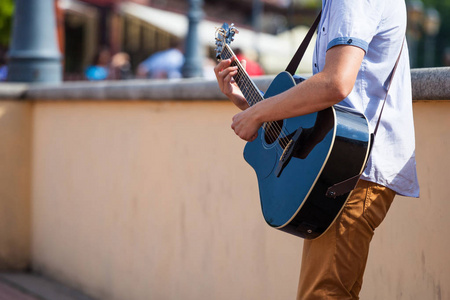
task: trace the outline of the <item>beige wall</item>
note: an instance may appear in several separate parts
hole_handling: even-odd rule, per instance
[[[132,102],[126,101],[104,102],[37,102],[33,103],[32,134],[32,260],[34,269],[78,288],[98,298],[111,300],[224,299],[295,299],[300,261],[302,240],[267,227],[261,217],[255,174],[242,158],[243,142],[236,138],[230,128],[230,119],[237,110],[226,102]],[[418,169],[422,192],[420,199],[397,198],[387,218],[375,235],[361,299],[450,299],[450,238],[447,232],[450,222],[446,215],[450,208],[446,193],[450,132],[450,102],[427,101],[414,103],[416,127]]]
[[[397,197],[394,202],[386,219],[375,235],[361,299],[450,299],[450,219],[448,215],[450,204],[448,200],[448,182],[450,166],[450,160],[448,156],[450,152],[450,101],[418,101],[413,104],[416,133],[416,153],[419,181],[421,188],[421,194],[419,199],[411,198]]]
[[[0,269],[23,269],[27,267],[30,261],[30,170],[31,164],[30,160],[31,156],[31,107],[30,103],[14,101],[0,101]]]
[[[88,293],[103,299],[265,299],[288,298],[296,292],[301,240],[269,229],[265,225],[260,212],[254,174],[242,159],[243,142],[235,138],[230,128],[230,117],[237,111],[230,104],[221,102],[167,102],[163,103],[141,102],[88,103],[44,102],[34,105],[33,142],[33,261],[35,268],[73,285],[83,287]]]

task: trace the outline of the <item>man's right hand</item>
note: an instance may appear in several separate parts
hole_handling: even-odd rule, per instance
[[[217,64],[214,70],[221,92],[229,98],[236,106],[242,110],[246,110],[249,106],[239,88],[235,82],[233,78],[237,73],[238,68],[235,66],[231,66],[232,60],[236,58],[233,57],[232,59],[223,60]],[[246,65],[246,61],[242,59],[241,63],[245,70]]]

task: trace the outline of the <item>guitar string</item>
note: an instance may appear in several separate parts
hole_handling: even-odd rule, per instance
[[[249,90],[249,86],[254,88],[253,84],[249,78],[241,75],[241,74],[245,74],[245,71],[238,61],[235,61],[236,66],[238,67],[239,71],[235,76],[235,81],[238,85],[242,90],[243,94],[247,93],[246,99],[250,106],[251,106],[264,99],[261,94],[257,91],[255,91],[255,88]],[[268,132],[269,136],[272,140],[276,140],[278,136],[279,143],[283,149],[286,148],[288,142],[286,140],[287,134],[283,128],[279,126],[278,121],[274,121],[270,122],[265,122],[263,126],[266,132]],[[228,46],[223,49],[226,49],[228,53],[223,53],[227,55],[225,59],[231,58],[233,55],[232,51]],[[241,86],[237,83],[239,83],[244,86]]]
[[[246,99],[250,106],[251,106],[264,99],[261,94],[257,91],[255,91],[255,87],[248,77],[242,76],[240,74],[245,74],[243,69],[240,65],[236,64],[240,71],[235,77],[239,87],[242,88],[242,92],[246,94]],[[267,122],[263,124],[264,131],[265,130],[268,136],[271,140],[276,141],[278,136],[279,143],[282,151],[286,146],[285,135],[284,129],[283,131],[278,124],[278,122]],[[253,88],[249,92],[249,87]]]
[[[251,81],[246,77],[241,78],[241,73],[245,74],[243,67],[236,62],[235,62],[240,72],[238,72],[236,76],[234,76],[236,80],[235,80],[239,87],[243,89],[242,93],[247,93],[246,99],[250,106],[251,106],[264,99],[259,92],[257,93],[253,90],[248,93],[248,87],[249,85],[254,87]],[[284,133],[279,126],[277,122],[269,122],[275,126],[269,126],[271,125],[266,123],[263,125],[270,138],[274,140],[280,135],[283,136]],[[230,58],[230,57],[234,56],[230,48],[228,47],[224,48],[230,53],[224,53],[228,55],[226,58]],[[280,137],[280,143],[283,148],[286,148],[284,137]],[[279,134],[275,131],[278,129],[279,130]],[[241,86],[238,84],[240,82]]]
[[[246,78],[244,77],[242,78],[238,73],[238,76],[236,76],[235,75],[238,86],[242,89],[243,94],[246,96],[246,99],[250,106],[251,106],[262,100],[261,95],[256,94],[254,90],[249,88],[249,84]],[[282,132],[278,132],[276,127],[278,126],[274,125],[279,123],[269,122],[263,123],[263,127],[266,132],[268,136],[271,140],[275,140]],[[280,143],[282,147],[285,147],[283,139],[280,139]]]
[[[241,78],[241,73],[245,75],[245,71],[241,65],[235,62],[240,72],[235,76],[236,82],[241,84],[241,86],[238,84],[239,87],[243,89],[242,93],[247,93],[246,99],[250,106],[264,99],[259,92],[255,92],[254,87],[251,81],[246,77]],[[263,127],[267,133],[270,138],[275,141],[277,137],[281,135],[279,139],[279,143],[282,148],[286,148],[286,142],[283,136],[284,133],[276,122],[269,122],[275,125],[272,127],[279,127],[277,128],[273,128],[267,123],[264,124]],[[228,47],[224,48],[230,52],[228,53],[224,53],[228,55],[227,58],[234,56],[230,48]],[[248,90],[249,83],[253,88],[249,93]],[[279,133],[275,132],[278,128]]]
[[[277,120],[272,122],[266,122],[264,125],[265,129],[268,128],[268,131],[273,135],[272,138],[276,138],[281,133],[286,133],[279,127]],[[242,73],[246,74],[241,65],[237,65],[240,70],[242,72],[237,74],[238,80],[239,82],[240,80],[243,85],[244,83],[244,92],[248,91],[248,86],[254,87],[253,82],[249,79],[248,75],[247,77],[243,76],[243,83],[241,80],[241,73]],[[255,88],[253,88],[252,92],[248,94],[251,96],[250,101],[250,106],[255,104],[260,101],[264,99],[260,93],[256,91],[255,93]],[[282,136],[281,140],[283,147],[284,141]],[[277,130],[281,132],[277,134]]]

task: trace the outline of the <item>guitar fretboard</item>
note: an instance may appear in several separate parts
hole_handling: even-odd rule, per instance
[[[263,100],[264,99],[259,90],[249,76],[243,67],[236,58],[231,64],[238,67],[237,73],[234,77],[234,79],[244,96],[249,106],[251,106]],[[228,45],[226,45],[223,50],[221,54],[221,59],[228,59],[236,56]]]

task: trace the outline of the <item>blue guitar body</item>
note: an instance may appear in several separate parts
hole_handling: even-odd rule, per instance
[[[244,158],[252,166],[256,173],[259,187],[261,205],[264,218],[269,225],[283,231],[308,239],[316,238],[325,232],[337,217],[349,197],[349,192],[336,197],[330,197],[326,195],[329,187],[361,173],[364,167],[369,154],[370,142],[370,134],[367,120],[363,115],[344,107],[334,106],[320,112],[289,119],[278,122],[278,132],[269,126],[259,128],[257,139],[247,144],[244,150]],[[282,72],[274,79],[264,96],[266,98],[280,93],[295,86],[296,82],[288,72]],[[298,130],[302,131],[296,145],[296,150],[283,170],[279,173],[280,158],[286,148],[286,138],[295,134]],[[277,137],[273,139],[274,130]]]

